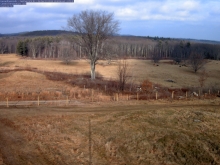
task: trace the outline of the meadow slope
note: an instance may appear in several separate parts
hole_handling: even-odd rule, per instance
[[[176,88],[185,87],[199,87],[199,76],[202,74],[200,70],[198,73],[194,73],[189,65],[188,67],[173,64],[170,60],[165,60],[160,61],[159,66],[155,65],[149,60],[141,60],[129,59],[127,61],[129,65],[131,78],[130,80],[135,82],[141,84],[143,80],[147,79],[152,82],[156,84],[160,84],[163,86]],[[72,61],[69,65],[65,65],[62,61],[58,60],[35,60],[27,58],[23,58],[19,56],[13,55],[0,55],[0,68],[10,68],[29,67],[44,71],[50,71],[77,74],[90,74],[90,66],[88,60],[76,60]],[[208,61],[204,68],[209,76],[205,82],[205,87],[213,87],[220,88],[220,61]],[[96,68],[97,74],[107,79],[116,79],[117,75],[116,73],[118,62],[114,60],[109,64],[105,61],[100,60],[98,63]],[[174,83],[169,82],[166,80],[172,80]]]

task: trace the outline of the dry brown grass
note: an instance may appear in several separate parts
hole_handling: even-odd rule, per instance
[[[56,60],[35,60],[18,56],[11,54],[13,55],[0,55],[1,60],[0,65],[1,70],[25,69],[18,72],[0,73],[0,100],[5,100],[5,94],[14,95],[14,99],[12,95],[9,100],[17,100],[19,98],[32,100],[37,98],[36,92],[42,92],[44,96],[41,99],[58,99],[57,93],[65,91],[69,94],[71,90],[75,90],[75,94],[79,98],[83,96],[82,98],[88,98],[91,92],[86,94],[82,94],[78,87],[93,88],[94,84],[83,78],[83,75],[89,75],[90,74],[89,61],[83,60],[78,60],[74,61],[69,65],[64,65],[62,61]],[[154,65],[150,60],[138,60],[130,59],[128,62],[131,74],[130,82],[128,82],[128,86],[137,85],[142,85],[147,79],[152,85],[152,87],[161,86],[171,88],[190,88],[190,92],[195,91],[199,94],[199,89],[195,88],[200,86],[199,82],[200,72],[196,74],[188,67],[175,65],[168,61],[161,61],[158,66]],[[209,88],[211,92],[216,94],[220,87],[220,69],[218,61],[209,61],[206,65],[206,72],[209,74],[203,88],[206,89],[203,93],[208,93]],[[97,65],[97,74],[107,80],[115,80],[118,61],[112,61],[109,66],[106,61],[99,61]],[[142,92],[140,99],[144,99],[155,98],[155,92],[151,87],[151,91],[147,92],[148,96]],[[171,91],[160,89],[158,97],[171,98]],[[106,85],[111,85],[110,82],[101,81],[97,86],[96,91],[101,87],[102,93]],[[105,100],[110,100],[114,99],[104,95],[101,93],[97,93],[97,96],[102,95],[97,100],[102,97]],[[107,88],[111,90],[110,93],[117,91],[113,81],[112,87]],[[183,97],[185,93],[180,93],[176,92],[175,97]],[[66,77],[72,75],[82,75],[72,79]],[[50,76],[49,72],[56,74]],[[53,81],[60,79],[64,81]],[[135,92],[135,88],[133,88],[133,92]],[[135,95],[131,98],[135,99]],[[67,75],[59,74],[63,73]],[[73,97],[73,93],[70,97]],[[52,96],[49,98],[48,95]]]
[[[72,62],[71,65],[64,65],[61,61],[45,60],[35,60],[22,58],[14,55],[0,55],[0,69],[12,69],[25,68],[28,70],[4,73],[0,73],[0,95],[8,92],[21,94],[37,97],[40,88],[42,97],[46,100],[48,95],[56,95],[55,98],[62,100],[61,95],[64,89],[68,93],[70,97],[75,97],[83,100],[78,100],[76,105],[69,107],[12,107],[8,108],[0,107],[0,154],[5,164],[25,164],[29,165],[48,164],[89,164],[89,119],[91,119],[91,146],[92,164],[102,165],[113,164],[117,165],[124,164],[166,164],[170,165],[179,164],[220,164],[220,130],[220,102],[219,98],[211,100],[191,100],[185,101],[169,100],[162,100],[134,101],[135,98],[129,102],[125,101],[112,102],[114,96],[108,96],[98,89],[94,89],[95,102],[91,102],[91,89],[81,88],[68,84],[64,81],[57,81],[51,80],[55,77],[49,79],[43,72],[49,71],[54,72],[71,73],[81,75],[89,72],[90,70],[88,61],[82,60]],[[159,66],[154,66],[151,61],[131,60],[127,60],[131,67],[133,81],[140,84],[147,79],[150,81],[145,81],[146,88],[150,88],[151,82],[165,86],[175,88],[197,86],[199,85],[198,78],[200,73],[194,74],[190,68],[171,64],[166,61],[161,61]],[[206,84],[207,87],[214,85],[216,89],[219,88],[220,72],[220,64],[216,61],[211,61],[206,66],[206,71],[210,74]],[[109,65],[104,61],[99,61],[97,68],[98,73],[102,75],[105,79],[114,79],[118,62],[114,61]],[[119,96],[122,100],[127,100],[127,95]],[[172,80],[177,83],[171,83],[164,80]],[[27,71],[31,68],[39,72]],[[84,80],[82,76],[79,80]]]
[[[163,86],[176,88],[185,87],[199,87],[199,82],[198,80],[201,73],[200,71],[196,74],[192,71],[190,67],[184,67],[186,66],[179,67],[179,65],[173,65],[167,61],[161,61],[158,66],[153,65],[152,61],[146,60],[128,60],[128,64],[129,64],[132,71],[132,80],[140,84],[143,80],[147,79],[151,81],[156,84],[160,84]],[[34,60],[26,58],[21,58],[20,56],[16,56],[12,54],[13,55],[0,55],[1,60],[0,65],[8,68],[29,67],[36,68],[42,71],[52,71],[68,73],[77,74],[81,74],[90,73],[90,68],[89,61],[85,60],[78,60],[74,61],[69,65],[63,65],[62,61],[56,60]],[[215,86],[216,88],[220,88],[220,61],[209,61],[205,66],[207,72],[209,76],[205,83],[205,87]],[[116,79],[116,72],[118,61],[114,61],[108,66],[106,61],[99,61],[96,68],[97,72],[107,79]],[[168,82],[165,80],[173,80],[175,83]]]
[[[46,78],[47,77],[43,75],[38,73],[26,71],[22,71],[18,72],[13,72],[1,74],[1,79],[0,84],[5,90],[12,91],[27,91],[31,92],[38,91],[41,89],[60,88],[64,88],[67,86],[63,84],[65,83],[55,82],[51,81]]]
[[[11,108],[7,109],[1,108],[0,121],[0,150],[5,164],[27,164],[31,165],[46,164],[54,165],[63,164],[83,164],[87,165],[89,162],[89,117],[91,121],[91,146],[92,164],[118,164],[133,164],[131,165],[164,164],[170,165],[177,164],[186,164],[190,165],[199,164],[220,164],[220,147],[219,143],[220,139],[220,100],[213,100],[210,107],[210,101],[205,101],[183,103],[177,102],[170,104],[163,102],[154,104],[154,102],[141,102],[136,106],[134,101],[129,106],[125,106],[125,102],[113,104],[90,105],[60,108],[45,107],[37,108]]]

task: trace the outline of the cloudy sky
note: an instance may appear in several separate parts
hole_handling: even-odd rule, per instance
[[[27,3],[27,5],[21,6],[16,5],[12,8],[0,8],[0,33],[9,33],[22,32],[24,31],[62,29],[67,25],[67,19],[73,15],[87,9],[100,10],[105,10],[110,12],[114,12],[116,20],[119,20],[120,24],[120,29],[119,34],[126,34],[144,36],[153,36],[177,38],[189,38],[198,39],[215,40],[220,41],[220,0],[75,0],[75,3]]]

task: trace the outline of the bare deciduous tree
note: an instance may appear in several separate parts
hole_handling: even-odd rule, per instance
[[[90,61],[91,69],[91,79],[95,79],[95,69],[96,63],[99,58],[99,54],[102,48],[103,42],[108,38],[114,34],[119,30],[119,22],[114,20],[114,15],[113,13],[109,13],[105,11],[101,11],[85,10],[87,11],[82,11],[81,13],[73,15],[73,17],[68,19],[68,27],[73,31],[78,33],[77,38],[78,43],[83,47],[89,57]]]
[[[197,52],[192,52],[189,57],[189,64],[190,64],[192,68],[195,73],[205,65],[206,61],[204,58],[205,57],[201,54],[203,53]]]
[[[4,54],[6,50],[7,47],[4,39],[0,39],[0,54]]]
[[[64,62],[66,65],[70,64],[71,60],[74,58],[73,53],[73,51],[71,43],[68,41],[63,40],[60,44],[61,44],[60,49],[62,57],[61,57]]]
[[[206,79],[207,81],[208,75],[208,74],[204,68],[199,76],[199,79],[198,80],[201,88],[203,88],[205,84]]]
[[[38,48],[39,46],[39,39],[38,38],[34,38],[30,41],[29,41],[28,45],[31,53],[32,58],[36,58],[39,50]]]
[[[104,43],[103,46],[102,51],[101,49],[101,54],[104,60],[105,59],[107,62],[107,64],[110,64],[112,59],[116,58],[115,59],[118,57],[118,51],[116,45],[113,41],[108,41]]]
[[[123,92],[125,88],[125,86],[130,76],[129,73],[130,75],[129,70],[129,66],[126,60],[123,60],[119,62],[117,70],[118,86],[119,90]]]
[[[157,63],[161,60],[161,56],[156,52],[152,52],[152,61],[155,63]]]

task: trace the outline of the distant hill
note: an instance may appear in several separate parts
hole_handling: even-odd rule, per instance
[[[39,29],[39,31],[23,32],[18,33],[4,34],[0,34],[0,37],[4,37],[17,36],[22,36],[26,37],[31,36],[29,37],[34,36],[53,36],[67,34],[74,34],[74,32],[67,31],[63,30],[44,30],[40,31]]]
[[[220,44],[220,41],[216,41],[206,40],[201,40],[191,39],[187,39],[190,41],[198,43],[202,43],[213,44]]]
[[[15,36],[26,37],[43,36],[51,36],[64,35],[72,34],[70,35],[76,34],[76,33],[68,31],[62,30],[37,30],[39,31],[24,32],[16,33],[4,34],[0,34],[0,37],[6,37]],[[198,43],[215,44],[220,44],[220,41],[204,40],[181,38],[167,38],[161,37],[155,36],[157,37],[147,36],[138,36],[126,34],[122,35],[115,34],[117,35],[114,36],[118,37],[127,38],[142,38],[154,40],[182,40]]]
[[[73,32],[61,30],[46,30],[42,31],[37,31],[27,32],[20,35],[22,36],[53,36],[67,34],[74,34]]]

